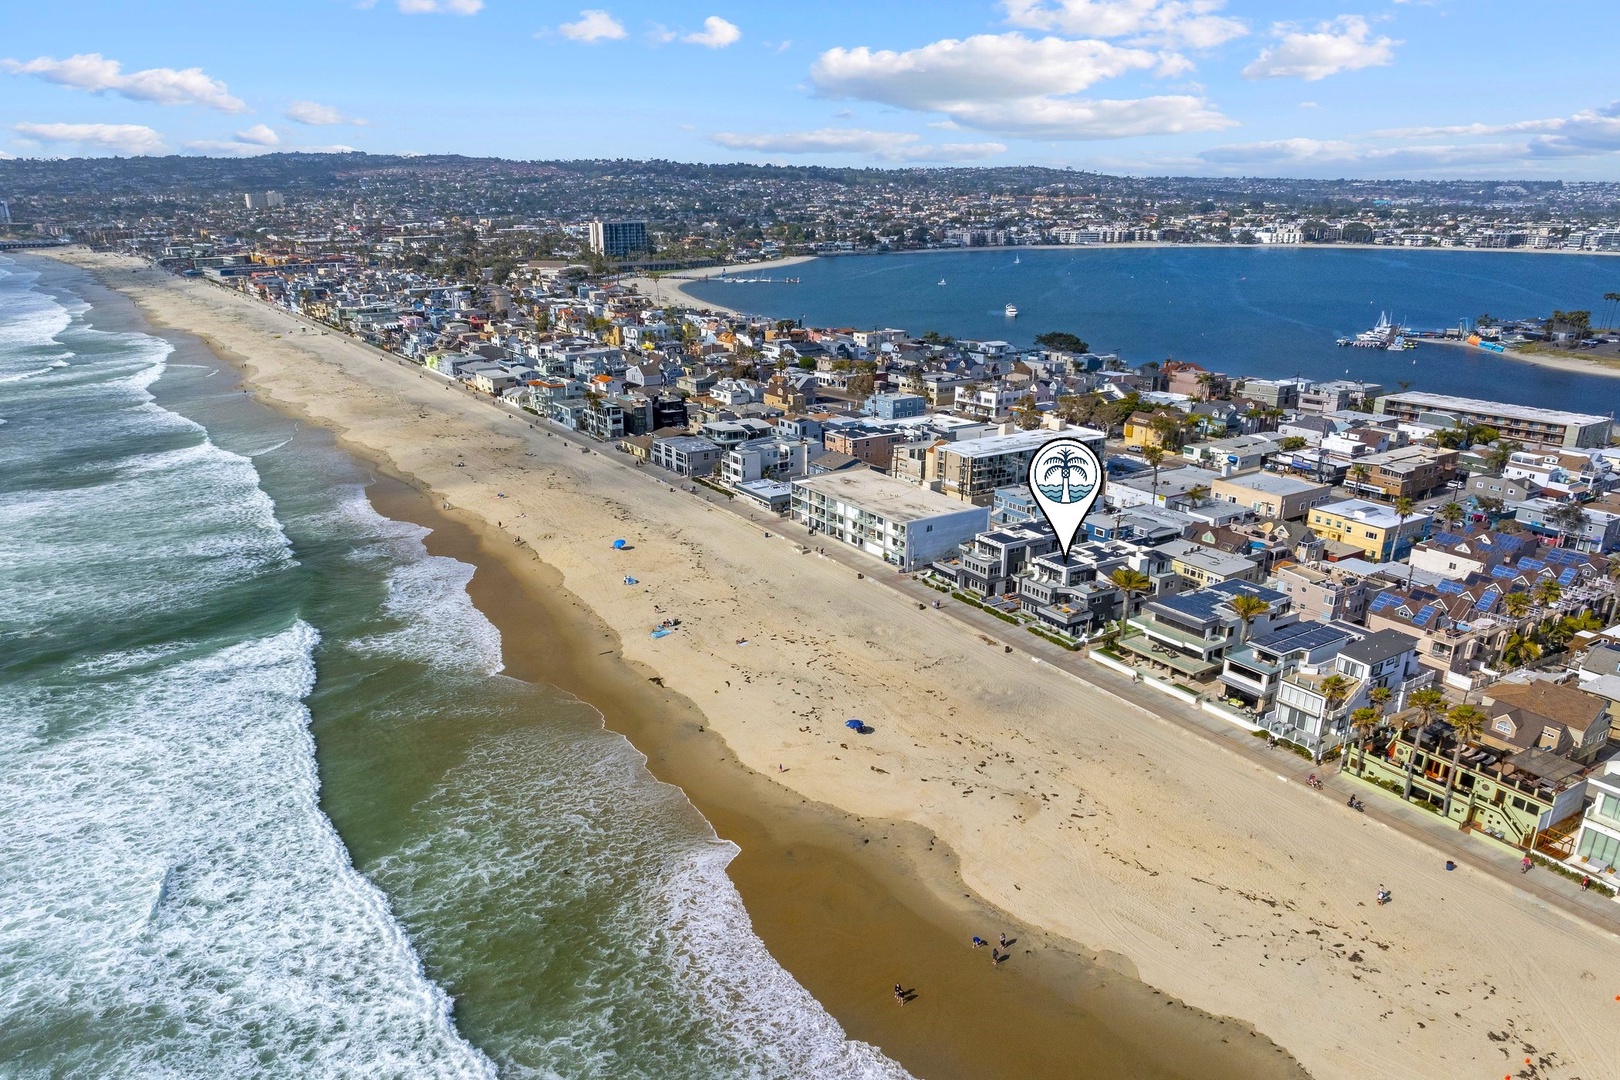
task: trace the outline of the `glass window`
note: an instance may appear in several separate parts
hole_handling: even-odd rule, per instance
[[[1578,851],[1578,855],[1599,867],[1613,867],[1620,858],[1620,839],[1594,829],[1588,828],[1583,831]]]
[[[1615,821],[1620,821],[1620,797],[1609,795],[1604,795],[1600,797],[1597,810],[1600,815]]]

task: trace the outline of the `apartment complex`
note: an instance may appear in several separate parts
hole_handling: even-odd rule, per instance
[[[825,535],[857,547],[906,571],[921,567],[967,543],[988,527],[988,508],[964,505],[960,502],[868,469],[857,469],[792,481],[791,513],[794,519],[817,535]]]
[[[646,221],[597,221],[589,223],[589,242],[592,251],[609,258],[620,258],[650,250]]]
[[[1101,459],[1104,455],[1105,433],[1088,428],[1075,427],[1059,430],[1041,429],[1001,434],[939,445],[932,450],[935,460],[933,476],[939,480],[941,492],[950,497],[981,506],[989,506],[996,489],[1024,483],[1030,462],[1041,446],[1055,438],[1064,437],[1077,439],[1093,449]]]
[[[1505,438],[1529,445],[1548,447],[1586,448],[1607,446],[1613,421],[1608,417],[1422,392],[1400,392],[1379,397],[1375,407],[1378,412],[1406,421],[1444,424],[1449,422],[1493,427]]]

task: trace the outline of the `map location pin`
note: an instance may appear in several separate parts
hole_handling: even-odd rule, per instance
[[[1104,470],[1101,460],[1091,447],[1074,438],[1060,437],[1045,443],[1034,456],[1029,467],[1027,481],[1034,500],[1057,535],[1063,555],[1067,557],[1084,518],[1102,493]]]

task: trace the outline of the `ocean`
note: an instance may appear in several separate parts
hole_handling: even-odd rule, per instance
[[[500,635],[467,598],[472,566],[426,552],[423,528],[379,516],[364,494],[372,477],[325,433],[260,407],[197,341],[148,334],[130,306],[72,269],[0,259],[0,1074],[9,1077],[906,1077],[875,1048],[854,1041],[766,951],[725,871],[736,851],[591,708],[553,688],[502,676]]]
[[[777,283],[735,284],[710,281],[686,287],[704,301],[815,326],[897,327],[918,335],[930,330],[960,338],[1007,341],[1026,347],[1048,330],[1074,332],[1099,352],[1116,352],[1132,365],[1174,357],[1234,375],[1359,379],[1394,389],[1409,381],[1413,389],[1602,414],[1620,409],[1620,378],[1559,371],[1454,346],[1429,344],[1401,353],[1336,347],[1336,340],[1373,327],[1383,311],[1404,325],[1435,330],[1488,313],[1499,318],[1544,317],[1555,309],[1592,311],[1596,323],[1604,311],[1603,293],[1620,291],[1620,259],[1611,256],[1391,249],[1224,247],[1134,247],[1127,245],[1062,249],[982,249],[819,259],[768,273]],[[1003,314],[1009,302],[1020,310],[1016,319]]]

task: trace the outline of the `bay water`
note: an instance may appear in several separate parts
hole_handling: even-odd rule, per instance
[[[771,277],[772,283],[698,282],[686,290],[707,302],[815,326],[890,327],[1027,346],[1048,330],[1074,332],[1099,352],[1117,352],[1131,365],[1174,358],[1237,376],[1364,380],[1394,390],[1406,382],[1419,390],[1606,415],[1620,408],[1620,377],[1556,370],[1460,346],[1425,344],[1406,352],[1336,347],[1336,340],[1371,328],[1385,312],[1403,325],[1437,330],[1489,314],[1498,318],[1546,318],[1554,309],[1591,311],[1596,326],[1607,308],[1603,294],[1620,291],[1620,259],[1615,256],[1494,251],[1237,246],[1201,247],[1115,245],[1056,249],[995,248],[823,258],[744,278]],[[1006,317],[1009,302],[1020,313]]]
[[[324,432],[259,407],[197,341],[149,333],[127,303],[73,271],[40,261],[0,259],[0,1075],[11,1077],[905,1077],[900,1067],[843,1030],[766,952],[724,870],[736,852],[588,706],[554,689],[501,676],[501,636],[467,599],[472,566],[426,553],[422,528],[378,516],[364,493],[371,476]]]

